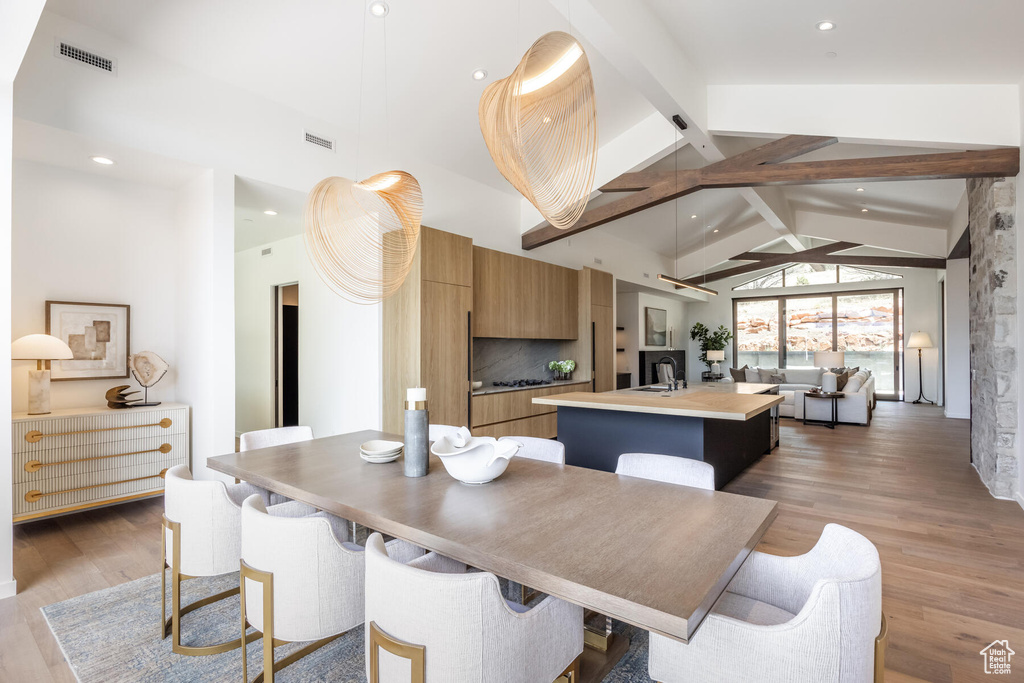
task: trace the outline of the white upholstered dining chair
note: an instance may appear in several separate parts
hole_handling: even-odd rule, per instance
[[[283,445],[314,439],[312,428],[308,426],[290,426],[252,431],[244,433],[240,436],[240,451],[244,451]]]
[[[496,576],[483,572],[462,573],[465,565],[431,553],[404,565],[389,556],[381,536],[375,533],[368,539],[366,549],[366,658],[369,683],[435,683],[453,681],[500,681],[504,683],[545,683],[564,676],[574,683],[579,681],[579,659],[583,649],[583,608],[549,596],[532,609],[504,600]]]
[[[269,514],[261,495],[251,495],[243,502],[241,514],[241,596],[243,633],[239,643],[243,649],[243,679],[247,681],[245,643],[254,636],[245,637],[246,624],[263,634],[263,682],[272,683],[276,672],[330,642],[364,621],[364,549],[351,541],[345,520],[320,511],[298,518],[287,518]],[[387,543],[388,550],[399,561],[408,561],[423,554],[422,549],[397,539]],[[273,648],[286,642],[314,641],[275,663]]]
[[[619,456],[615,473],[623,475],[660,481],[667,483],[711,490],[715,490],[714,475],[714,467],[707,463],[689,458],[658,454],[640,453],[627,453]]]
[[[181,582],[191,578],[216,576],[237,572],[240,555],[240,517],[242,504],[246,497],[254,495],[262,501],[269,502],[270,493],[249,483],[227,484],[217,480],[193,480],[187,465],[178,465],[165,472],[164,514],[162,521],[161,638],[172,635],[172,651],[189,656],[216,654],[240,647],[237,639],[211,646],[185,646],[181,644],[181,617],[193,610],[239,593],[238,586],[181,607]],[[270,507],[274,514],[299,516],[315,512],[314,508],[296,501]],[[166,614],[166,570],[171,569],[172,613],[168,621]]]
[[[829,523],[811,552],[790,558],[752,551],[712,611],[687,645],[654,633],[650,635],[649,676],[660,683],[695,683],[724,681],[778,683],[871,683],[884,668],[884,654],[887,628],[881,610],[881,570],[878,552],[868,539],[845,527]]]
[[[565,445],[555,440],[535,437],[509,436],[498,440],[510,440],[520,444],[520,448],[516,453],[516,457],[521,457],[529,459],[559,464],[565,464]]]

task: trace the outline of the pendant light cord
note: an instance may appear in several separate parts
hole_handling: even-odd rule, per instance
[[[360,177],[361,145],[362,113],[363,92],[366,43],[366,15],[368,12],[367,6],[363,6],[362,13],[362,35],[360,53],[360,65],[359,88],[357,108],[357,135],[356,154],[355,181],[358,182]]]
[[[676,196],[673,203],[675,213],[674,217],[675,219],[674,229],[675,247],[673,263],[673,275],[678,280],[678,241],[679,217],[678,196]],[[675,130],[675,137],[673,149],[674,177],[675,192],[678,194],[678,154],[679,134],[678,127],[673,123]]]

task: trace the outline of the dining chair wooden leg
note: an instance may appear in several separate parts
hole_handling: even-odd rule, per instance
[[[410,660],[411,668],[411,676],[410,683],[424,683],[425,677],[425,647],[408,643],[391,637],[379,628],[372,620],[368,625],[369,631],[370,674],[368,683],[379,683],[379,648],[399,657]]]

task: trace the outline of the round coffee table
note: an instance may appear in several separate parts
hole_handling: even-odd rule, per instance
[[[803,410],[804,412],[803,424],[822,425],[834,430],[838,420],[838,400],[844,398],[845,394],[841,392],[832,392],[828,393],[824,392],[804,392]],[[831,420],[808,420],[807,415],[807,405],[806,400],[808,397],[816,399],[831,400]]]

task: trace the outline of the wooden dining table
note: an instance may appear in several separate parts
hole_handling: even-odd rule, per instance
[[[778,513],[774,501],[657,482],[584,468],[513,457],[504,474],[486,485],[465,485],[450,476],[437,456],[430,455],[429,474],[419,478],[404,477],[402,458],[390,463],[368,463],[360,458],[359,445],[372,439],[403,440],[400,436],[370,430],[209,458],[206,466],[368,527],[626,623],[687,643]]]

